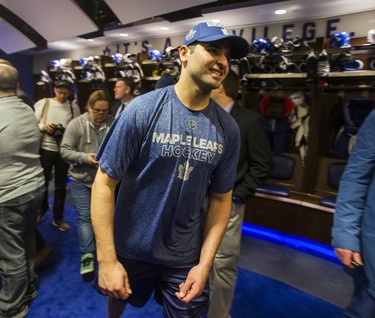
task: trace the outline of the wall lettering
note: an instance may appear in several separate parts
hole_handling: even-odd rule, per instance
[[[170,37],[167,37],[165,43],[164,48],[164,52],[166,48],[171,47],[172,47],[172,46],[171,42],[172,44],[171,39]]]
[[[303,40],[308,41],[312,41],[315,39],[316,33],[316,23],[314,22],[308,22],[303,24],[303,29],[302,36]]]
[[[240,29],[240,30],[239,34],[237,34],[236,30],[232,30],[232,34],[234,35],[238,35],[241,36],[242,38],[244,31],[244,29]]]
[[[231,30],[232,34],[242,36],[247,39],[251,43],[255,40],[261,38],[276,37],[280,36],[284,41],[284,42],[291,41],[297,36],[306,41],[315,41],[318,35],[317,32],[317,23],[313,21],[308,21],[301,24],[295,23],[291,23],[281,24],[279,28],[280,34],[269,34],[269,29],[273,25],[269,26],[253,27],[249,29],[244,28]],[[324,26],[325,34],[319,36],[323,36],[329,39],[335,32],[342,31],[347,31],[352,37],[356,33],[349,30],[341,30],[339,27],[341,20],[340,18],[334,18],[332,19],[327,19]],[[159,48],[162,52],[169,47],[173,47],[171,37],[167,37],[164,42],[164,48]],[[147,53],[149,49],[150,40],[144,40],[142,43],[142,53]],[[131,42],[121,44],[125,47],[125,54],[129,53],[131,46]],[[119,53],[120,49],[120,44],[116,44],[116,52]],[[108,46],[105,50],[108,52]],[[136,45],[135,41],[132,46]],[[271,32],[275,32],[273,28]]]
[[[243,37],[251,43],[256,39],[268,37],[272,38],[276,37],[285,41],[293,40],[297,36],[306,41],[313,42],[318,38],[330,38],[336,32],[347,31],[351,37],[366,37],[369,29],[374,28],[372,21],[375,13],[375,9],[370,11],[350,14],[340,16],[317,19],[308,19],[300,21],[286,21],[277,23],[258,25],[250,25],[239,28],[232,28],[228,27],[228,31],[232,34],[238,35]],[[106,46],[91,47],[84,50],[74,50],[67,52],[61,52],[34,58],[34,70],[37,74],[50,60],[64,58],[66,55],[73,59],[79,59],[86,54],[87,56],[103,54],[109,56],[116,53],[135,54],[142,52],[147,53],[150,47],[162,52],[168,47],[176,47],[180,45],[183,38],[183,34],[166,37],[154,38],[124,42],[116,43]]]
[[[295,24],[284,24],[282,30],[282,39],[286,42],[293,40],[292,33],[293,33],[294,25]]]
[[[144,53],[147,53],[148,51],[148,49],[149,41],[145,40],[146,41],[142,41],[142,46],[143,50],[140,52]]]
[[[337,26],[333,25],[336,23],[339,23],[340,21],[340,19],[339,18],[333,19],[327,20],[327,25],[325,38],[330,38],[337,30]]]

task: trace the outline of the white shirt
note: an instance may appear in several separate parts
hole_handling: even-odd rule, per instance
[[[125,108],[132,100],[132,99],[128,101],[124,103],[123,103],[120,105],[119,106],[115,115],[115,117],[116,119]]]
[[[49,97],[49,106],[45,122],[42,122],[43,109],[45,105],[46,99],[42,99],[35,103],[34,107],[35,111],[35,115],[39,124],[40,131],[45,124],[60,124],[66,128],[69,122],[75,117],[80,116],[80,110],[77,104],[73,102],[72,103],[73,117],[69,101],[67,101],[63,104]],[[41,148],[45,150],[54,151],[59,151],[58,145],[56,143],[55,138],[44,132],[42,139]]]

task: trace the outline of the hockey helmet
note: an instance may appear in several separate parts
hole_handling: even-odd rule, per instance
[[[346,32],[337,32],[333,34],[330,39],[330,47],[333,48],[338,48],[348,46],[350,45],[350,35]]]
[[[162,58],[162,54],[159,50],[153,49],[155,50],[149,50],[148,53],[149,60],[158,60]]]
[[[260,53],[265,51],[266,49],[267,44],[267,40],[263,39],[264,38],[261,38],[254,40],[251,45],[251,51],[254,53]]]
[[[368,38],[367,36],[368,43],[373,44],[375,44],[375,29],[370,29],[368,32]]]

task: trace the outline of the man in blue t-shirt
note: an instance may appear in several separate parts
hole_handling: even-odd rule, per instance
[[[99,168],[92,190],[92,221],[96,238],[99,267],[98,278],[95,283],[100,292],[108,296],[109,318],[120,317],[127,303],[139,307],[144,305],[155,290],[155,297],[164,305],[164,317],[200,317],[206,308],[209,298],[207,279],[218,247],[225,231],[230,216],[232,193],[239,153],[239,130],[235,120],[210,98],[211,90],[220,86],[229,70],[229,58],[241,58],[248,54],[249,46],[246,40],[236,35],[230,35],[223,27],[213,23],[200,23],[188,32],[179,51],[182,67],[181,76],[177,84],[138,97],[129,104],[114,123],[98,151]],[[202,207],[207,192],[210,200],[206,219]],[[114,199],[115,187],[121,181],[116,204]]]

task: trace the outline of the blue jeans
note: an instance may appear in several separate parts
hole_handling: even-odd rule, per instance
[[[95,253],[95,246],[94,235],[91,220],[90,210],[91,192],[91,188],[88,187],[72,179],[70,185],[71,191],[71,195],[73,198],[76,209],[78,213],[78,218],[77,231],[80,247],[81,253]]]
[[[0,204],[0,277],[2,285],[0,292],[0,317],[11,317],[17,315],[20,311],[24,303],[23,299],[27,290],[29,284],[34,280],[35,274],[34,270],[36,254],[35,229],[36,219],[37,214],[40,210],[42,199],[45,191],[43,187],[16,198]]]

